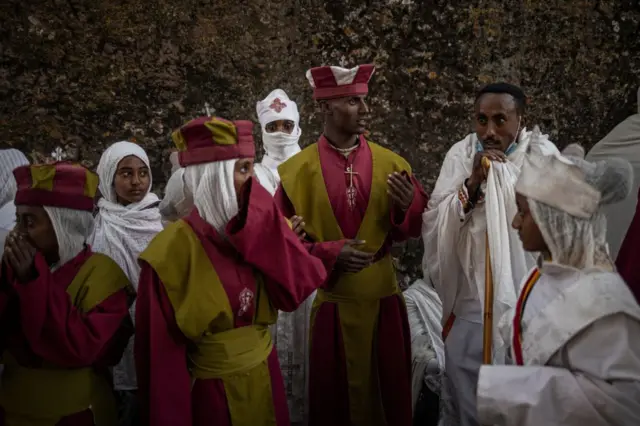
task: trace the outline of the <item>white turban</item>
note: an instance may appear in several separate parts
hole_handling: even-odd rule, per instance
[[[276,89],[269,94],[266,98],[261,101],[257,102],[256,109],[262,130],[262,138],[266,153],[266,156],[280,163],[286,160],[300,151],[298,143],[301,134],[301,130],[299,126],[299,113],[296,103],[290,99],[286,93],[280,89]],[[293,121],[295,126],[293,132],[289,134],[282,132],[266,133],[266,126],[270,123],[279,120],[288,120]]]

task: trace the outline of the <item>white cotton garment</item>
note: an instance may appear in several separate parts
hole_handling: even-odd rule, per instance
[[[0,259],[2,256],[5,238],[14,227],[16,218],[16,209],[13,201],[16,195],[17,187],[13,174],[13,170],[20,166],[27,165],[30,163],[21,151],[14,149],[0,150]]]
[[[422,389],[423,383],[426,383],[430,390],[442,397],[441,391],[442,377],[445,370],[445,357],[441,323],[442,311],[442,303],[431,283],[429,276],[425,274],[423,279],[416,280],[403,294],[405,299],[411,335],[412,355],[412,393],[414,410],[419,395]]]
[[[119,142],[112,145],[103,153],[97,169],[100,182],[99,188],[103,197],[99,200],[94,229],[89,242],[94,252],[105,254],[114,260],[126,274],[133,287],[137,290],[140,270],[137,259],[140,254],[163,228],[159,209],[152,205],[160,201],[155,194],[148,192],[142,201],[124,206],[118,203],[113,183],[118,164],[127,156],[134,155],[150,167],[148,156],[140,146],[129,142]],[[115,390],[132,390],[137,388],[133,349],[134,338],[132,336],[119,364],[113,370],[114,384]],[[135,302],[130,309],[131,318],[135,321]],[[152,182],[150,178],[149,191]]]
[[[277,170],[278,166],[302,150],[299,145],[299,140],[301,136],[301,129],[299,125],[299,115],[297,104],[291,100],[283,90],[277,88],[261,101],[257,102],[256,109],[262,130],[262,139],[265,152],[262,162],[254,166],[255,173],[262,186],[266,188],[273,196],[280,182],[279,174]],[[291,134],[280,132],[267,133],[266,127],[269,123],[280,120],[289,120],[294,122],[295,126]]]
[[[481,366],[477,390],[479,418],[482,424],[502,426],[535,426],[539,425],[560,426],[623,426],[640,424],[640,339],[640,309],[625,283],[618,274],[598,268],[579,269],[554,263],[543,263],[541,270],[542,274],[528,297],[522,321],[524,366]]]
[[[509,154],[507,163],[492,162],[485,188],[485,201],[465,215],[457,192],[464,189],[464,182],[471,174],[474,157],[477,151],[478,141],[476,134],[471,134],[451,148],[446,156],[427,209],[423,214],[423,240],[425,248],[423,263],[442,302],[443,315],[441,319],[443,327],[453,312],[457,318],[445,342],[446,372],[447,389],[453,390],[448,397],[460,416],[459,424],[465,426],[477,424],[475,389],[479,367],[482,361],[482,330],[484,303],[486,243],[488,234],[494,287],[492,353],[494,363],[505,363],[507,346],[499,328],[499,319],[515,305],[520,283],[526,273],[535,263],[535,256],[524,251],[517,233],[510,225],[517,210],[515,199],[515,184],[528,147],[536,143],[536,149],[548,153],[557,152],[556,146],[543,135],[533,138],[532,132],[520,131],[517,147]]]
[[[234,183],[234,174],[235,164],[239,159],[232,159],[223,161],[187,166],[185,170],[185,180],[187,189],[193,196],[195,205],[201,217],[215,229],[219,234],[224,235],[224,230],[229,221],[238,214],[239,208]]]
[[[638,112],[628,117],[616,126],[587,153],[585,159],[589,161],[606,160],[610,158],[621,158],[629,161],[633,167],[635,176],[631,192],[635,196],[630,196],[618,203],[603,207],[603,212],[609,224],[607,234],[607,240],[611,255],[615,259],[633,218],[637,201],[635,195],[640,187],[640,88],[638,94]]]

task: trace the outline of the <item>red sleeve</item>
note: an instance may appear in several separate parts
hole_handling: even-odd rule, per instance
[[[322,261],[327,272],[327,274],[331,274],[338,257],[347,240],[339,240],[341,241],[318,242],[302,241],[303,246],[307,249],[310,254],[318,258]],[[290,218],[296,214],[295,209],[283,188],[280,184],[273,199],[281,212],[285,217]]]
[[[35,264],[39,277],[28,283],[15,282],[13,286],[19,298],[21,328],[33,352],[47,361],[64,367],[75,368],[94,365],[103,356],[108,353],[111,342],[120,328],[125,318],[129,315],[126,290],[120,290],[112,294],[88,312],[83,313],[74,306],[66,290],[60,286],[56,286],[48,266],[42,255],[36,254]]]
[[[191,379],[186,362],[186,339],[176,324],[174,312],[163,285],[153,269],[146,262],[141,262],[142,266],[138,287],[138,294],[136,308],[136,335],[134,346],[138,385],[138,395],[140,407],[141,425],[148,426],[192,426],[191,399]]]
[[[273,197],[259,184],[253,185],[251,178],[242,189],[240,198],[241,212],[230,221],[226,229],[229,240],[243,256],[244,260],[262,272],[266,279],[265,283],[271,302],[278,310],[293,311],[316,289],[323,284],[326,278],[325,268],[320,260],[309,253],[300,241],[297,235],[292,231],[274,202]]]
[[[391,217],[391,221],[393,228],[391,233],[393,241],[403,241],[409,238],[420,238],[422,230],[422,215],[427,206],[428,198],[421,185],[414,175],[410,177],[414,188],[414,196],[411,204],[408,210],[404,212],[397,207],[392,208]]]
[[[274,195],[274,200],[281,213],[287,218],[291,219],[290,218],[295,215],[295,210],[282,185],[280,184],[277,189]]]

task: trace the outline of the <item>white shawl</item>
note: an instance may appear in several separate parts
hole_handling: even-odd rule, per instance
[[[131,155],[138,157],[149,167],[149,160],[144,150],[136,144],[125,142],[119,142],[109,147],[102,155],[97,171],[100,179],[100,191],[103,197],[98,203],[99,211],[96,217],[95,229],[89,241],[94,251],[105,254],[115,260],[125,273],[136,290],[140,269],[136,258],[147,246],[157,233],[163,230],[159,211],[157,207],[147,208],[152,204],[158,202],[157,196],[149,192],[142,201],[126,206],[118,204],[113,183],[118,164],[124,158]]]
[[[520,134],[517,148],[509,155],[506,163],[492,163],[486,184],[484,205],[479,205],[466,218],[463,214],[457,193],[471,173],[478,140],[475,132],[454,145],[447,154],[426,211],[423,215],[423,239],[425,246],[423,265],[429,272],[443,305],[442,325],[446,323],[464,286],[473,286],[477,292],[481,310],[484,306],[485,267],[485,229],[488,233],[492,266],[494,289],[493,357],[499,363],[503,363],[505,356],[505,343],[498,329],[498,320],[515,304],[521,280],[535,262],[535,256],[525,252],[517,234],[510,225],[517,210],[514,189],[526,151],[532,140],[532,133],[523,129]],[[540,151],[547,153],[557,152],[557,148],[544,135],[534,141]]]

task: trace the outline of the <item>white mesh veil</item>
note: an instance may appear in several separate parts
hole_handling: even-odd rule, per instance
[[[597,266],[609,268],[613,267],[606,241],[606,233],[607,225],[605,216],[600,210],[587,219],[582,219],[532,199],[527,200],[534,220],[538,226],[549,249],[554,262],[575,267],[581,269]],[[621,201],[629,194],[633,181],[633,170],[630,163],[626,160],[613,158],[608,160],[591,163],[577,157],[567,157],[585,173],[585,181],[598,190],[601,194],[600,206]]]
[[[193,195],[194,202],[202,218],[216,229],[219,233],[223,233],[225,227],[232,218],[237,215],[239,210],[234,183],[234,169],[237,158],[223,161],[194,165],[186,167],[184,174],[187,191]]]
[[[59,262],[51,268],[54,270],[71,260],[83,250],[86,242],[92,232],[94,224],[94,219],[91,212],[66,208],[43,206],[50,219],[53,227],[56,234],[59,248]]]

